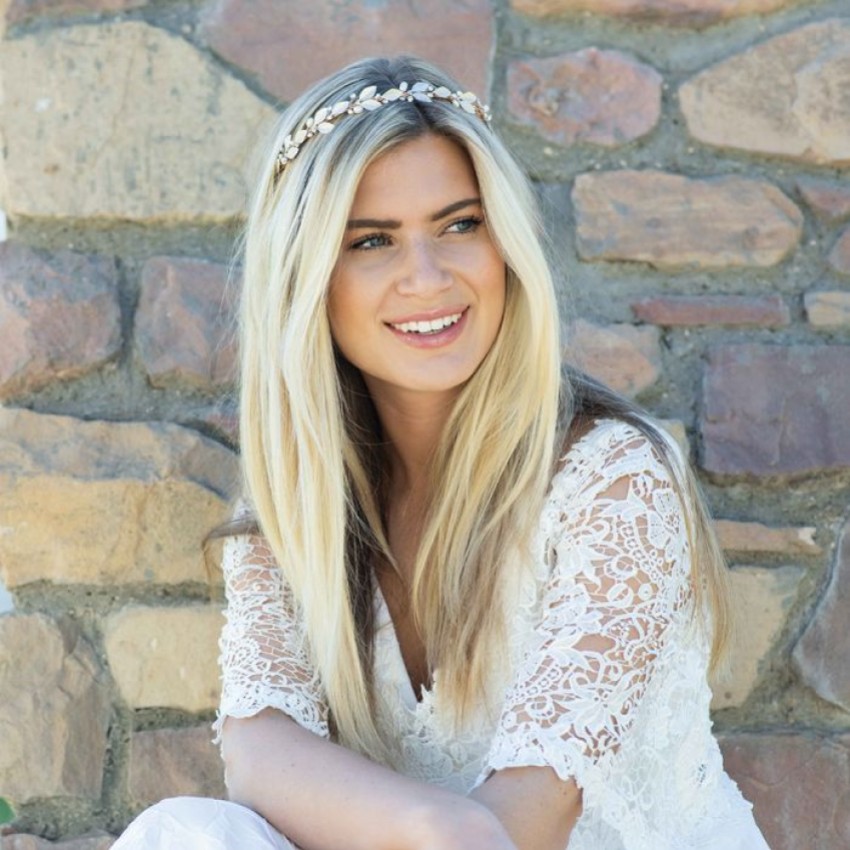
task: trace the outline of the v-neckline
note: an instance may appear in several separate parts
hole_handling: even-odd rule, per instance
[[[380,583],[376,577],[375,582],[376,595],[378,602],[378,620],[376,624],[378,629],[384,628],[388,629],[388,636],[392,645],[392,653],[398,677],[402,680],[406,698],[410,708],[414,709],[428,703],[433,695],[436,682],[436,670],[432,675],[430,685],[421,687],[421,695],[418,695],[406,666],[394,623],[388,604],[381,588]]]

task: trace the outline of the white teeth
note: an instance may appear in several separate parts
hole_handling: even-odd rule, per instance
[[[456,323],[460,320],[462,313],[458,313],[427,321],[418,321],[406,322],[398,324],[390,324],[393,328],[406,333],[417,333],[424,334],[437,332]]]

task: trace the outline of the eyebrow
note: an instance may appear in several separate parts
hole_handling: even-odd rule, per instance
[[[383,220],[379,219],[361,218],[363,219],[352,219],[347,222],[347,229],[359,229],[368,228],[393,230],[401,227],[402,223],[398,220],[390,219]],[[482,204],[479,197],[473,197],[454,202],[436,212],[430,216],[430,221],[437,221],[465,207]]]

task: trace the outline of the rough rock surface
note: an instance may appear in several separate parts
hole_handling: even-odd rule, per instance
[[[141,809],[165,798],[184,795],[221,798],[226,798],[223,773],[223,763],[217,748],[211,741],[212,734],[208,723],[197,727],[134,732],[130,742],[129,765],[129,792],[134,805]]]
[[[827,179],[806,176],[797,179],[797,188],[808,206],[821,218],[830,223],[844,220],[850,217],[850,186]]]
[[[82,14],[113,13],[126,11],[147,5],[150,0],[10,0],[6,14],[6,20],[9,25],[19,24],[47,16],[54,17],[61,17]]]
[[[789,610],[796,599],[803,572],[801,568],[790,566],[772,568],[740,567],[730,569],[733,608],[736,621],[742,625],[733,650],[728,674],[712,684],[714,693],[712,708],[719,709],[743,704],[758,681],[763,661],[782,632]]]
[[[86,421],[16,409],[0,409],[0,511],[6,531],[0,535],[0,574],[9,589],[40,580],[67,583],[104,584],[206,581],[200,544],[207,532],[226,517],[226,502],[238,478],[234,453],[190,430],[169,424]]]
[[[850,521],[844,527],[840,536],[836,559],[829,581],[814,613],[793,652],[793,660],[803,680],[822,698],[850,711],[850,671],[846,662],[850,648],[850,631],[847,627],[850,616]]]
[[[121,346],[121,323],[116,265],[113,259],[60,251],[49,254],[36,251],[20,243],[0,243],[0,376],[0,399],[22,392],[36,390],[57,379],[69,379],[96,369],[119,354]]]
[[[570,145],[584,142],[609,147],[625,144],[648,134],[658,122],[661,109],[661,75],[651,67],[619,51],[598,49],[591,47],[577,52],[543,59],[531,58],[511,63],[508,69],[508,104],[511,115],[521,123],[536,129],[545,140],[562,145]]]
[[[58,842],[52,842],[35,835],[27,834],[15,834],[3,836],[0,845],[3,850],[109,850],[116,840],[115,836],[100,831],[96,831],[76,838]]]
[[[704,397],[701,427],[704,447],[703,465],[709,472],[762,475],[811,472],[850,467],[850,346],[785,346],[748,343],[716,347],[710,351],[703,389]]]
[[[104,643],[110,670],[124,699],[131,708],[173,708],[193,712],[210,710],[217,705],[219,691],[218,640],[223,623],[221,610],[211,605],[185,605],[177,607],[156,607],[130,606],[108,616],[104,624]]]
[[[661,367],[660,336],[658,329],[650,327],[638,328],[628,324],[600,326],[580,319],[572,327],[568,336],[569,358],[571,362],[616,390],[630,396],[636,395],[653,385],[660,375]]]
[[[850,276],[850,228],[847,228],[839,237],[828,256],[828,262],[831,269],[839,274],[843,276]]]
[[[822,550],[813,537],[817,530],[814,526],[800,527],[770,527],[758,522],[747,522],[718,519],[713,523],[721,545],[727,551],[754,553],[774,553],[790,555],[797,554],[806,555],[819,554]]]
[[[283,101],[291,101],[313,83],[350,62],[369,56],[411,54],[435,62],[457,78],[460,84],[486,99],[489,61],[494,27],[493,8],[488,0],[385,0],[378,2],[360,0],[341,3],[336,0],[313,0],[309,3],[282,3],[277,0],[214,0],[205,12],[202,28],[211,47],[222,57],[256,75],[263,87]]]
[[[38,798],[65,796],[98,799],[100,795],[110,713],[109,696],[95,654],[71,622],[59,624],[41,614],[8,614],[0,617],[0,741],[0,786],[4,796],[17,806]]]
[[[274,112],[239,82],[224,73],[181,38],[142,22],[130,21],[104,25],[58,28],[5,42],[0,62],[5,91],[0,116],[5,144],[6,212],[12,215],[83,218],[222,220],[241,212],[245,197],[244,162],[256,143],[259,128]]]
[[[804,305],[808,322],[814,326],[826,328],[850,325],[850,292],[840,291],[809,292],[804,295]]]
[[[211,391],[217,390],[231,383],[235,376],[235,336],[233,288],[228,286],[228,268],[223,265],[197,260],[163,257],[155,257],[146,262],[141,275],[141,291],[136,314],[135,338],[140,358],[150,381],[155,387],[181,383]]]
[[[845,164],[850,162],[850,19],[833,19],[807,25],[770,39],[701,72],[679,88],[679,100],[691,135],[699,141],[716,146],[822,164]]]
[[[726,736],[721,742],[726,768],[747,799],[753,803],[755,817],[771,850],[834,850],[850,846],[850,735],[837,735],[833,738],[799,734],[742,734]]]
[[[584,12],[622,17],[638,20],[689,26],[706,26],[728,19],[749,14],[768,13],[792,4],[798,0],[510,0],[510,5],[514,10],[525,14],[543,17],[554,16],[567,13]]]
[[[577,223],[576,234],[579,255],[586,261],[609,260],[640,261],[659,268],[718,268],[744,266],[771,266],[780,262],[796,247],[802,232],[803,217],[798,208],[777,188],[764,180],[734,176],[705,179],[695,179],[658,171],[621,170],[595,174],[583,174],[576,178],[572,194]]]
[[[790,324],[790,312],[783,298],[777,294],[759,297],[732,295],[700,296],[658,296],[642,299],[632,303],[632,311],[638,320],[664,326],[690,326],[711,325],[777,327]]]

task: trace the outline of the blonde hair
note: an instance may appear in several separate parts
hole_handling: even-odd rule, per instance
[[[416,59],[359,61],[317,84],[283,112],[262,164],[250,206],[244,245],[244,275],[241,311],[241,443],[245,494],[299,606],[311,655],[326,693],[337,738],[351,748],[388,763],[396,761],[392,742],[383,740],[375,727],[371,676],[375,556],[391,557],[383,525],[387,464],[379,440],[379,423],[361,377],[335,350],[324,305],[353,197],[363,172],[374,159],[399,144],[428,133],[444,135],[464,147],[475,169],[488,228],[507,265],[505,316],[495,343],[457,399],[432,462],[432,495],[414,567],[412,606],[433,669],[440,668],[440,691],[459,719],[484,686],[485,660],[495,641],[504,640],[501,592],[506,553],[529,542],[553,471],[564,412],[570,417],[569,381],[561,380],[556,300],[528,181],[487,123],[448,102],[394,103],[371,112],[343,118],[331,133],[307,141],[277,180],[274,161],[283,139],[317,111],[373,84],[381,91],[420,79],[456,90],[457,84],[438,69]]]

